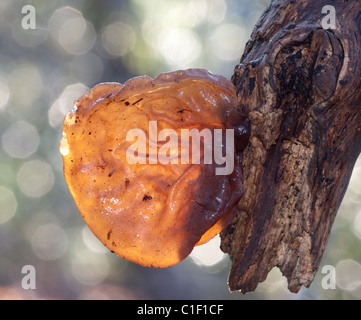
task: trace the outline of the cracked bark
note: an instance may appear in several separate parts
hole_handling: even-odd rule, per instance
[[[239,106],[247,108],[251,125],[250,143],[245,152],[242,161],[244,173],[244,195],[239,204],[239,213],[221,236],[221,247],[224,252],[229,253],[232,264],[228,281],[230,290],[253,291],[273,267],[277,266],[288,280],[288,287],[291,292],[298,292],[303,285],[309,287],[317,271],[330,234],[333,222],[348,185],[354,164],[361,150],[361,47],[361,1],[331,1],[327,0],[313,1],[298,1],[274,0],[268,7],[256,25],[239,64],[236,66],[232,80],[236,86]],[[332,4],[336,10],[336,29],[325,30],[321,27],[323,6]]]

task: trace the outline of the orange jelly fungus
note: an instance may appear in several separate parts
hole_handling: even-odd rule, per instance
[[[144,76],[131,79],[123,85],[116,83],[106,83],[97,85],[87,94],[76,101],[74,110],[67,114],[64,121],[60,151],[63,157],[64,175],[70,191],[81,214],[88,226],[104,245],[119,256],[144,266],[157,267],[168,267],[181,261],[189,255],[194,246],[205,243],[225,228],[233,218],[237,210],[237,204],[243,194],[240,160],[241,154],[248,141],[247,118],[237,106],[235,86],[223,77],[202,69],[190,69],[161,74],[154,79]],[[148,143],[156,144],[154,149],[148,148],[145,156],[148,161],[167,141],[150,141],[150,121],[157,121],[157,134],[164,129],[176,131],[180,140],[181,129],[211,129],[221,129],[224,136],[226,129],[234,129],[234,169],[229,175],[215,175],[215,169],[222,166],[213,161],[205,164],[204,157],[205,144],[201,138],[199,163],[182,163],[181,158],[183,150],[180,143],[176,158],[168,163],[129,163],[127,156],[130,147],[137,139],[128,142],[127,133],[133,129],[143,130]]]

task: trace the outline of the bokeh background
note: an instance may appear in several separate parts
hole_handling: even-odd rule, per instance
[[[273,299],[361,299],[361,158],[357,163],[350,185],[338,215],[319,271],[311,287],[293,295],[287,291],[287,284],[278,269],[272,270],[265,282],[259,285],[255,292],[244,295],[240,293],[228,293],[227,276],[230,265],[229,258],[219,250],[219,238],[215,238],[209,244],[196,248],[190,257],[177,265],[166,269],[144,268],[124,260],[109,252],[91,233],[76,209],[63,177],[59,143],[62,133],[63,116],[73,107],[74,101],[99,82],[114,81],[123,83],[131,77],[146,74],[153,77],[162,72],[192,67],[205,68],[230,78],[253,28],[269,1],[263,0],[102,0],[74,1],[40,0],[36,1],[0,0],[0,299]],[[323,290],[321,267],[330,265],[336,268],[337,287],[332,290]],[[21,22],[23,6],[31,4],[36,8],[36,29],[23,30]],[[24,290],[20,284],[24,276],[21,272],[24,265],[33,265],[36,271],[36,290]]]

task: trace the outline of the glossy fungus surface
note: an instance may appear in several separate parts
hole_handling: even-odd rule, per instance
[[[116,83],[99,84],[88,94],[76,101],[73,111],[66,115],[63,127],[63,136],[60,147],[63,158],[65,179],[81,215],[95,235],[113,252],[126,259],[144,266],[165,267],[176,264],[189,255],[195,245],[205,243],[222,230],[233,218],[237,210],[237,204],[243,194],[240,161],[241,154],[248,140],[247,119],[237,107],[235,87],[226,79],[202,69],[190,69],[162,74],[153,79],[146,76],[131,79],[123,85]],[[236,151],[231,154],[233,165],[227,174],[216,174],[216,168],[225,168],[227,150]],[[226,129],[233,134],[233,139],[228,139]],[[200,133],[198,139],[191,133]],[[198,154],[199,161],[191,157]],[[216,150],[223,151],[217,157]],[[215,146],[220,142],[220,147]]]

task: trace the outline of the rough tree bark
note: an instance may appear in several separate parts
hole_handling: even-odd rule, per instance
[[[239,105],[248,109],[251,126],[250,142],[242,161],[245,179],[244,186],[245,193],[239,204],[239,213],[228,228],[221,234],[223,251],[229,253],[232,263],[228,281],[230,290],[253,291],[260,282],[264,281],[268,273],[276,265],[288,279],[290,292],[298,292],[302,285],[309,287],[318,269],[336,214],[348,185],[354,164],[361,148],[361,0],[305,0],[301,1],[287,0],[273,0],[258,22],[247,44],[239,65],[237,65],[232,79],[237,88]],[[324,16],[322,9],[327,4],[336,8],[336,29],[323,29],[321,24]]]

